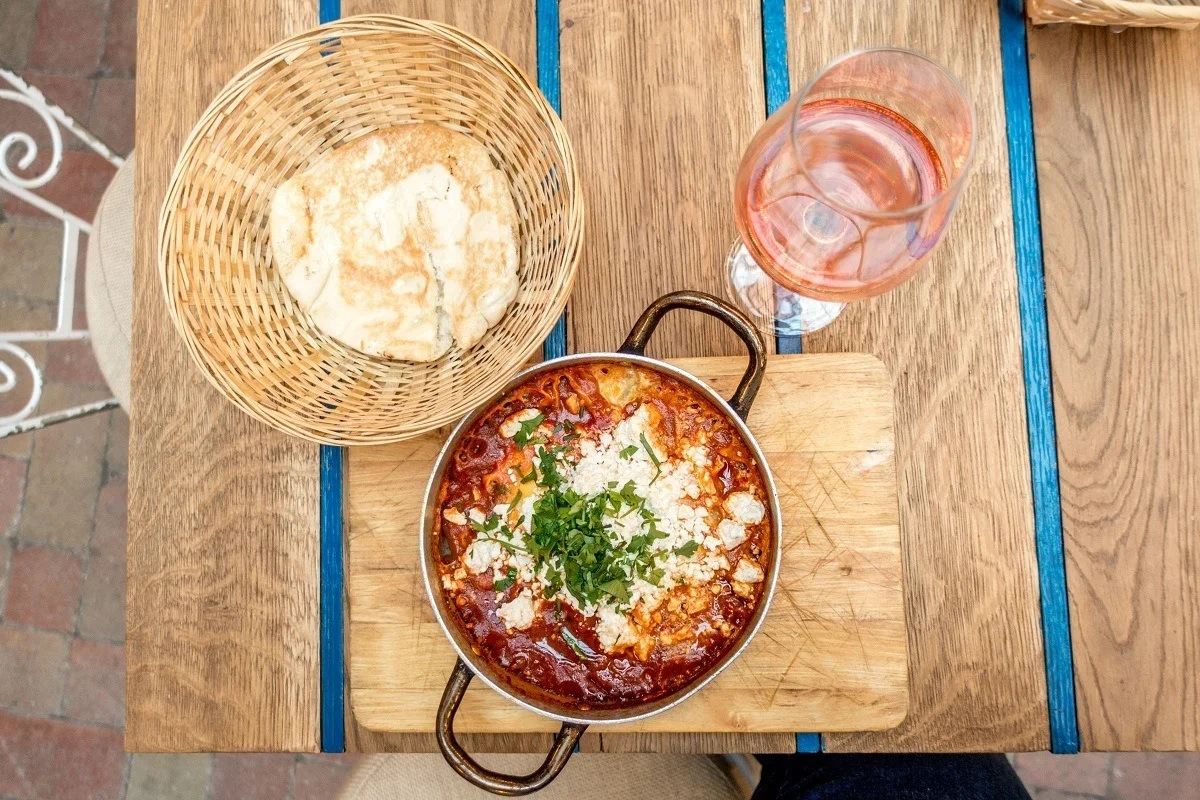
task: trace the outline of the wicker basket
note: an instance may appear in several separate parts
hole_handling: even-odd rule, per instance
[[[1059,23],[1063,22],[1124,27],[1164,27],[1191,29],[1200,24],[1200,2],[1193,0],[1027,0],[1027,12],[1030,20],[1035,24]]]
[[[565,308],[576,272],[582,236],[583,210],[574,155],[561,121],[521,69],[492,47],[448,25],[388,16],[358,16],[325,25],[277,44],[240,72],[216,97],[188,138],[171,180],[160,220],[159,272],[170,313],[200,369],[226,397],[255,417],[290,434],[328,444],[384,443],[408,438],[458,419],[508,380],[529,358]],[[348,347],[320,332],[287,292],[272,261],[268,232],[269,203],[276,187],[323,153],[379,128],[412,121],[436,122],[481,140],[510,181],[520,220],[520,292],[504,318],[467,352],[456,347],[438,361],[426,364],[380,359]]]

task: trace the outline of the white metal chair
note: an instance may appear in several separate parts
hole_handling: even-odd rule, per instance
[[[36,193],[58,174],[63,158],[63,128],[119,169],[118,175],[131,179],[124,160],[36,89],[10,70],[0,65],[0,101],[16,102],[34,111],[49,130],[52,151],[49,163],[39,174],[29,174],[39,155],[36,141],[27,131],[6,132],[0,140],[0,192],[8,193],[62,222],[63,238],[54,329],[0,331],[0,354],[6,354],[23,364],[33,384],[28,398],[19,410],[0,416],[0,438],[40,429],[46,426],[118,407],[118,397],[36,415],[44,383],[43,371],[25,347],[36,342],[89,341],[90,331],[74,327],[76,276],[81,233],[89,236],[89,245],[93,245],[93,224],[74,215]],[[125,341],[124,375],[119,375],[121,358],[97,354],[102,373],[119,396],[122,390],[113,386],[124,380],[124,401],[128,398],[128,345]],[[12,364],[0,359],[0,395],[16,391],[22,384],[22,377]],[[128,209],[119,208],[120,225],[128,224],[129,252],[132,247],[132,191],[128,186]],[[88,287],[90,313],[93,294],[107,295],[106,286]],[[128,295],[123,295],[118,304],[127,304],[117,315],[127,314]],[[34,265],[9,264],[4,268],[22,270]],[[124,277],[132,274],[131,256]],[[122,322],[127,337],[128,318]],[[0,251],[0,262],[6,257]]]

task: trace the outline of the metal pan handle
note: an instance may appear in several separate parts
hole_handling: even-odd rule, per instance
[[[746,419],[765,373],[766,355],[766,346],[759,331],[747,317],[727,303],[709,294],[690,290],[684,290],[665,295],[654,301],[643,313],[634,325],[618,352],[643,355],[647,343],[664,315],[671,310],[679,308],[699,311],[719,319],[735,332],[746,345],[749,352],[750,361],[740,383],[728,403],[741,418]]]
[[[474,785],[497,795],[518,796],[533,793],[547,786],[564,768],[578,741],[588,725],[564,722],[545,760],[538,769],[526,776],[513,776],[495,772],[484,767],[474,760],[456,740],[453,731],[453,720],[474,674],[462,659],[458,659],[441,698],[437,715],[436,738],[442,753],[449,765],[462,777]]]

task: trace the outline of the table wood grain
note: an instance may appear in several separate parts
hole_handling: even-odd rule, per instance
[[[830,328],[804,339],[805,352],[867,350],[883,358],[895,379],[902,529],[904,536],[912,699],[908,720],[898,729],[884,733],[830,735],[823,740],[826,750],[1008,751],[1045,749],[1050,741],[1039,609],[1012,218],[996,4],[991,2],[943,3],[933,12],[926,3],[907,0],[850,0],[838,4],[793,0],[787,5],[792,88],[798,89],[828,60],[854,48],[896,44],[928,54],[959,78],[973,102],[978,124],[975,169],[940,249],[916,277],[882,297],[849,307]]]
[[[259,2],[235,5],[195,0],[140,4],[138,39],[136,206],[128,563],[126,746],[131,751],[314,751],[319,748],[318,621],[318,448],[266,428],[221,398],[194,366],[167,315],[155,264],[159,208],[182,141],[216,92],[241,66],[274,41],[316,24],[316,3]]]
[[[1030,30],[1030,63],[1066,554],[1079,722],[1083,748],[1094,750],[1200,750],[1200,378],[1200,74],[1200,38],[1193,32],[1131,29],[1116,36],[1107,30],[1067,26]]]
[[[507,3],[467,2],[463,0],[342,0],[342,15],[385,13],[441,21],[455,26],[490,43],[508,56],[531,77],[536,76],[536,32],[534,0]],[[347,750],[362,752],[438,752],[433,735],[408,733],[379,733],[360,726],[355,717],[347,688],[345,708]],[[464,734],[460,737],[463,745],[473,752],[531,752],[548,751],[553,738],[550,734]],[[349,625],[346,625],[345,649],[347,676],[352,656],[349,640]],[[353,470],[353,452],[348,467]]]
[[[765,118],[760,0],[713,3],[708,0],[645,0],[636,3],[560,0],[562,113],[578,155],[586,208],[586,244],[568,314],[571,348],[578,352],[615,349],[642,310],[659,295],[689,287],[724,296],[724,259],[736,237],[732,211],[733,178],[743,151]],[[745,347],[718,321],[675,313],[664,320],[647,353],[661,357],[742,354]]]
[[[633,3],[592,0],[560,0],[562,115],[578,155],[587,215],[583,258],[568,314],[569,346],[575,352],[614,349],[638,315],[656,296],[685,287],[725,295],[722,273],[724,258],[736,236],[732,213],[732,179],[743,150],[765,117],[760,6],[758,0],[712,3],[705,0],[649,0]],[[603,751],[789,752],[795,749],[794,737],[777,734],[609,734],[598,734]],[[664,319],[647,352],[663,358],[743,353],[741,343],[717,322],[675,313]]]

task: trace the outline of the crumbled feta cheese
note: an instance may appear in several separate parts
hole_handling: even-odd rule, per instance
[[[747,600],[753,600],[755,595],[755,585],[738,581],[733,581],[731,585],[732,591],[737,595]]]
[[[637,641],[638,635],[626,615],[618,612],[606,604],[599,607],[599,615],[596,627],[596,632],[602,647],[606,652],[611,652],[617,648],[630,645]]]
[[[534,408],[527,408],[515,413],[509,417],[500,425],[499,430],[500,434],[507,438],[513,438],[520,430],[521,423],[533,419],[538,416],[540,412]]]
[[[522,630],[527,628],[533,623],[535,616],[535,602],[530,589],[526,588],[519,593],[513,600],[500,606],[497,611],[497,615],[504,623],[508,630]]]
[[[503,559],[504,551],[500,543],[491,539],[481,540],[476,539],[468,548],[463,561],[468,570],[475,574],[481,574],[491,568],[493,564]]]
[[[674,577],[677,579],[692,585],[702,585],[712,580],[715,574],[714,568],[706,563],[695,561],[683,561],[676,567]]]
[[[718,555],[710,555],[704,559],[705,565],[715,570],[722,570],[727,571],[731,568],[727,556],[723,553]]]
[[[483,524],[486,520],[486,516],[479,508],[472,508],[467,513],[468,518],[478,524]]]
[[[729,519],[724,519],[717,525],[717,534],[726,549],[731,550],[746,540],[746,531],[744,525]]]
[[[445,520],[453,524],[460,525],[467,525],[467,519],[464,515],[461,510],[451,507],[447,507],[443,512],[443,516]]]
[[[684,449],[684,454],[687,459],[697,466],[702,467],[707,466],[709,462],[706,448],[699,445],[690,445]]]
[[[750,584],[764,581],[764,573],[761,567],[755,561],[744,558],[739,561],[737,566],[732,575],[732,580]]]
[[[750,492],[743,491],[733,493],[725,498],[725,506],[734,520],[745,525],[760,523],[765,515],[765,506]]]

